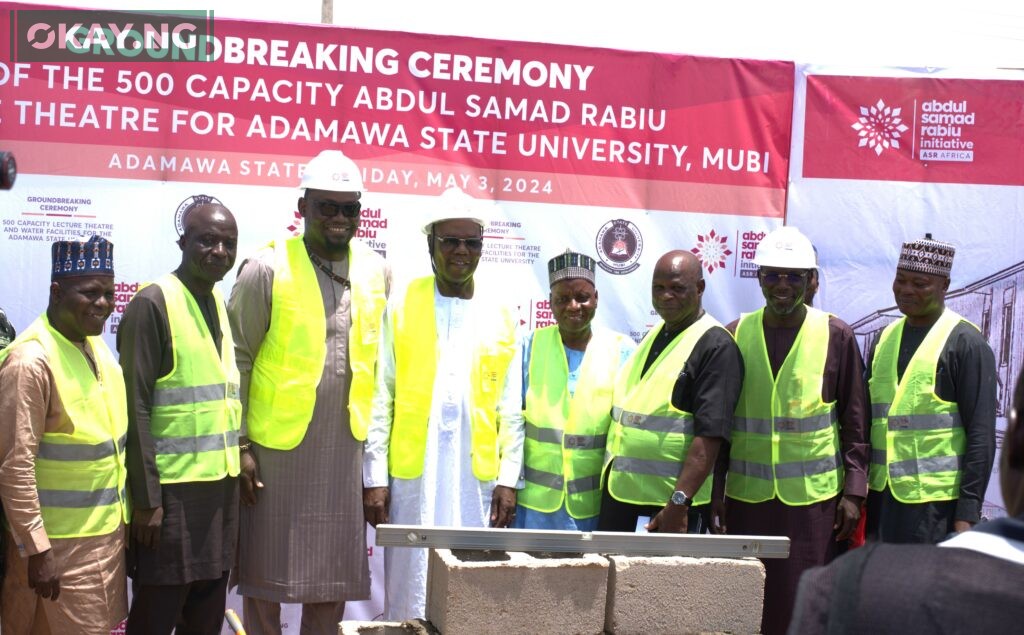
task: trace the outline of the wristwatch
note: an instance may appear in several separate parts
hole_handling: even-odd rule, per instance
[[[690,506],[692,502],[692,498],[689,497],[686,493],[681,490],[675,490],[671,496],[670,501],[672,504],[682,506]]]

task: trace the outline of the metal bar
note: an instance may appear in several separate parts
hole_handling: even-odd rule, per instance
[[[747,557],[770,558],[788,558],[790,548],[790,538],[777,536],[747,536],[606,532],[584,532],[507,529],[436,527],[400,525],[379,525],[376,530],[376,545],[386,547],[403,547],[498,550],[510,551],[617,554],[635,556],[678,556],[734,558]]]

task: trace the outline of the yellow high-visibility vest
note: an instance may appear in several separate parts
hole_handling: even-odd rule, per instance
[[[154,439],[157,466],[161,483],[212,481],[239,474],[239,455],[238,442],[241,412],[239,397],[239,375],[234,356],[234,344],[222,296],[216,287],[213,292],[222,339],[219,353],[197,302],[176,276],[168,273],[154,283],[161,288],[167,308],[173,358],[173,366],[170,372],[156,381],[152,399],[150,431]]]
[[[127,406],[122,370],[101,337],[87,337],[85,341],[96,365],[96,375],[81,350],[54,329],[44,314],[36,320],[0,354],[0,365],[15,348],[28,341],[37,341],[42,345],[62,404],[74,427],[72,434],[47,432],[41,438],[35,462],[35,476],[44,528],[49,538],[75,538],[111,534],[129,520],[130,504],[125,491],[126,479],[125,454],[127,427]]]
[[[835,403],[822,401],[822,387],[829,339],[829,314],[808,307],[806,317],[777,377],[773,376],[764,336],[763,309],[741,316],[735,337],[743,357],[745,370],[744,381],[734,419],[726,494],[732,498],[753,504],[777,497],[785,504],[793,506],[807,505],[834,497],[840,492],[844,479],[844,473]]]
[[[310,422],[326,357],[326,326],[320,290],[302,236],[274,242],[274,273],[270,327],[254,361],[248,397],[247,427],[248,437],[259,445],[281,450],[291,450],[302,441]],[[351,323],[348,346],[351,375],[348,399],[351,431],[356,440],[365,440],[369,425],[380,323],[386,301],[384,263],[380,255],[354,239],[349,244],[349,279],[351,283]]]
[[[871,443],[872,449],[869,477],[869,488],[880,492],[888,485],[897,500],[904,503],[915,503],[952,500],[959,497],[963,455],[966,447],[966,432],[959,414],[957,403],[941,399],[936,392],[935,380],[939,358],[953,330],[964,318],[947,308],[926,335],[908,364],[901,381],[897,382],[897,360],[906,317],[887,326],[880,337],[873,359],[869,390],[872,406]]]
[[[642,377],[643,367],[656,336],[665,327],[663,322],[651,329],[618,374],[615,387],[614,402],[605,463],[605,476],[608,480],[608,491],[615,500],[640,505],[664,505],[668,503],[694,438],[694,419],[692,413],[677,409],[671,402],[671,395],[677,378],[700,338],[710,329],[723,326],[706,313],[674,339]],[[695,505],[707,504],[711,497],[711,480],[707,479],[692,497]]]
[[[526,392],[524,457],[525,467],[525,488],[519,491],[517,502],[525,507],[547,513],[557,511],[564,502],[570,516],[579,519],[595,517],[600,511],[600,478],[611,415],[614,381],[620,362],[625,335],[601,329],[594,329],[581,363],[574,394],[568,392],[568,366],[565,351],[557,325],[537,329],[533,334],[529,368],[529,385]]]
[[[434,302],[434,275],[412,280],[393,319],[395,371],[394,417],[390,436],[388,456],[389,472],[393,477],[409,479],[421,477],[423,471],[427,433],[438,354]],[[473,348],[473,359],[470,374],[471,463],[474,475],[481,481],[494,480],[498,474],[500,461],[497,434],[498,430],[497,409],[508,369],[515,352],[515,336],[516,316],[510,308],[500,304],[482,306],[474,330],[480,336],[470,344]]]

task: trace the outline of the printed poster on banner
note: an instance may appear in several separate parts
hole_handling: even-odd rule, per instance
[[[788,221],[803,228],[817,245],[822,266],[822,306],[850,323],[866,356],[884,327],[900,317],[891,288],[901,243],[931,234],[936,239],[953,244],[957,250],[945,304],[974,324],[989,342],[995,357],[997,444],[1001,442],[1015,381],[1024,361],[1024,231],[1019,221],[1024,215],[1024,164],[1018,159],[1024,143],[1024,73],[1017,71],[970,72],[881,69],[859,75],[842,69],[807,67],[798,74]],[[992,474],[982,514],[989,517],[1005,515],[996,472]]]

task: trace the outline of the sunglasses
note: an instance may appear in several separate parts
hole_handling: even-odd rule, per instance
[[[759,278],[764,284],[771,285],[779,284],[784,279],[790,286],[796,286],[806,282],[808,276],[808,272],[797,273],[785,272],[787,273],[777,272],[759,272]]]
[[[318,211],[319,215],[327,217],[335,216],[339,213],[346,218],[355,218],[359,217],[361,209],[361,202],[353,202],[341,203],[325,200],[315,199],[309,203]]]
[[[461,245],[471,252],[481,252],[483,244],[483,238],[461,238],[449,236],[435,236],[434,239],[442,250],[448,252],[454,251]]]

